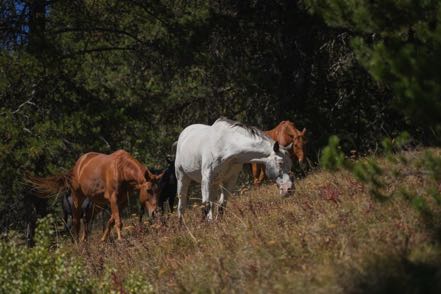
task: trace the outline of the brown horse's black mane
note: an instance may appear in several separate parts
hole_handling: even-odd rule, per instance
[[[239,127],[247,131],[250,135],[260,137],[267,137],[260,129],[254,126],[249,126],[237,121],[232,120],[225,117],[219,117],[221,118],[217,119],[215,123],[220,122],[225,122],[231,126],[232,127]]]

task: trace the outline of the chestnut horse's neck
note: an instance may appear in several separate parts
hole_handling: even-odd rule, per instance
[[[300,162],[302,162],[304,158],[304,152],[303,148],[304,144],[304,139],[303,139],[306,129],[303,129],[303,131],[299,131],[291,121],[282,121],[273,129],[266,131],[265,134],[273,139],[283,146],[287,146],[292,144],[291,152],[295,155]]]
[[[292,124],[290,121],[282,121],[274,128],[270,130],[265,131],[266,136],[267,135],[276,141],[280,144],[285,146],[291,143],[290,137],[290,133],[295,132],[295,131],[299,132]]]
[[[145,175],[147,168],[125,151],[117,151],[115,155],[118,161],[118,169],[120,173],[120,181],[133,182],[139,184],[146,182]]]

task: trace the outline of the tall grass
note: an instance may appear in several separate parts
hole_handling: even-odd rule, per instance
[[[209,223],[201,220],[201,211],[197,202],[185,214],[186,226],[178,224],[177,215],[170,215],[165,222],[137,224],[136,218],[125,219],[125,240],[121,242],[114,241],[104,244],[98,241],[100,232],[95,232],[87,243],[76,244],[66,243],[64,249],[66,254],[81,261],[88,276],[107,284],[112,289],[123,291],[127,281],[135,281],[138,286],[144,285],[143,291],[166,292],[190,292],[307,293],[378,293],[396,291],[408,293],[441,293],[441,250],[438,232],[440,217],[429,223],[404,197],[394,197],[384,202],[378,202],[368,195],[367,189],[346,172],[326,172],[318,170],[297,181],[295,195],[284,199],[279,196],[274,186],[269,185],[231,197],[224,217]],[[404,181],[390,179],[388,189],[407,189],[424,197],[423,190],[429,180],[424,174],[414,173],[410,170]],[[441,215],[438,207],[429,196],[427,202],[437,215]],[[418,151],[403,154],[411,160],[420,156]],[[411,169],[406,164],[401,169]]]

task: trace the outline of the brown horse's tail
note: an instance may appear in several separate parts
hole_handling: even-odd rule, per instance
[[[26,183],[30,186],[32,192],[37,196],[41,198],[49,198],[64,192],[71,188],[71,178],[72,172],[71,171],[64,173],[50,176],[46,177],[40,177],[28,175],[25,178]]]

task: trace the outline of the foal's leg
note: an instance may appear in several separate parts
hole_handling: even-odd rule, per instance
[[[165,215],[165,208],[164,203],[166,202],[167,198],[168,195],[166,190],[164,189],[160,191],[158,199],[158,206],[160,209],[162,215]]]
[[[71,229],[73,221],[73,217],[71,217],[72,220],[70,226],[68,223],[69,219],[69,215],[73,216],[72,215],[72,204],[73,206],[72,191],[70,195],[68,193],[64,194],[62,201],[63,217],[65,231],[71,233]]]
[[[80,226],[81,210],[81,206],[84,198],[82,198],[78,192],[72,192],[72,198],[73,202],[72,209],[72,224],[74,229],[75,235],[75,239],[78,240],[80,231]]]
[[[89,227],[93,218],[93,217],[95,206],[96,205],[92,204],[89,199],[88,199],[84,201],[90,201],[84,207],[84,205],[82,206],[83,218],[84,229],[83,234],[83,240],[87,240],[90,229]]]
[[[64,207],[63,208],[63,220],[64,224],[65,232],[69,232],[70,230],[69,226],[68,225],[68,213]]]
[[[139,219],[139,223],[142,224],[142,219],[145,212],[144,204],[142,203],[140,204]]]
[[[173,209],[176,196],[176,192],[172,191],[170,191],[169,198],[168,198],[170,213],[173,213]]]

